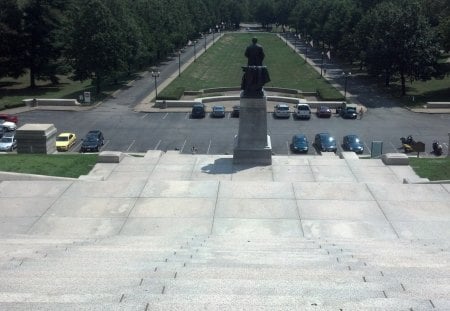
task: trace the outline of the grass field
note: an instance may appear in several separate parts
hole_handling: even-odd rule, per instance
[[[43,155],[31,154],[29,155],[7,154],[5,155],[0,155],[0,171],[35,174],[41,175],[65,177],[77,178],[81,175],[88,174],[95,164],[98,156],[95,154],[86,154],[80,155],[76,154],[58,155]]]
[[[441,158],[437,159],[423,158],[410,158],[410,165],[419,176],[433,181],[444,180],[450,180],[450,158]]]
[[[222,87],[239,87],[243,73],[241,66],[247,65],[247,60],[244,55],[245,48],[249,45],[254,34],[236,34],[225,35],[210,48],[190,66],[164,90],[159,94],[159,98],[176,98],[181,90],[195,91],[207,88]],[[266,86],[298,89],[304,91],[319,91],[325,99],[343,99],[342,95],[323,78],[297,54],[287,47],[275,34],[257,33],[258,41],[263,47],[266,55],[264,63],[268,68],[271,80]]]

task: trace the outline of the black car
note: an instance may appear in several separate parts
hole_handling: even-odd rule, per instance
[[[293,152],[300,152],[307,153],[309,148],[309,145],[307,137],[303,134],[296,134],[298,135],[294,135],[292,138],[291,148]]]
[[[196,103],[198,104],[194,104],[192,108],[191,115],[192,118],[203,118],[205,117],[206,109],[205,105],[201,103]]]
[[[360,154],[364,152],[364,147],[363,143],[359,138],[357,135],[345,135],[343,139],[343,149],[347,151],[352,151]]]
[[[88,132],[83,140],[80,148],[80,152],[98,152],[100,149],[104,144],[104,137],[101,131],[99,130],[92,130]]]
[[[232,117],[239,117],[240,111],[240,105],[234,105],[233,108],[231,116],[232,114]]]
[[[335,139],[328,133],[326,132],[324,133],[320,133],[315,135],[315,138],[314,143],[317,149],[322,152],[335,152],[337,151],[337,147]]]

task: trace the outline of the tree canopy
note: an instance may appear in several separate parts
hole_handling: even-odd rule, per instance
[[[212,31],[234,30],[244,21],[256,21],[264,26],[283,25],[282,29],[291,29],[302,34],[303,39],[319,43],[322,48],[332,50],[333,54],[352,62],[358,61],[365,66],[370,74],[384,76],[388,85],[392,76],[399,75],[402,81],[429,78],[433,73],[440,50],[450,51],[450,0],[242,0],[46,0],[0,0],[0,77],[8,76],[17,77],[25,73],[30,72],[30,86],[34,86],[37,79],[48,80],[57,83],[57,74],[71,72],[74,80],[94,79],[99,89],[101,81],[123,72],[129,72],[152,65],[184,46],[188,41],[198,39],[205,33]]]

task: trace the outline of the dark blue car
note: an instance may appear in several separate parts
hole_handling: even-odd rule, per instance
[[[317,149],[322,152],[335,152],[337,151],[337,147],[335,139],[328,133],[326,132],[324,133],[320,133],[315,135],[315,139],[314,142]]]
[[[296,134],[298,135],[294,135],[292,138],[291,148],[293,152],[303,153],[307,153],[309,149],[309,143],[307,137],[303,134]]]
[[[345,135],[343,139],[343,149],[347,151],[352,151],[356,153],[360,154],[364,152],[364,147],[363,143],[359,138],[357,135]]]
[[[98,152],[100,149],[104,144],[104,137],[101,131],[99,130],[92,130],[87,133],[87,134],[83,140],[80,148],[80,152]]]

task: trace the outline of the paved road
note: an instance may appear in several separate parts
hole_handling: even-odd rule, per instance
[[[133,86],[117,93],[115,98],[106,101],[91,111],[74,112],[62,111],[33,111],[21,113],[21,122],[54,123],[58,130],[75,132],[80,139],[88,130],[96,128],[103,131],[107,140],[103,149],[131,152],[144,152],[149,149],[170,150],[179,150],[184,153],[190,153],[193,146],[201,154],[231,154],[233,150],[233,141],[238,129],[238,120],[227,115],[225,119],[213,119],[208,117],[198,120],[189,119],[189,113],[140,113],[133,111],[134,107],[154,89],[154,79],[148,73],[140,79],[135,81]],[[366,143],[366,153],[370,152],[371,141],[384,141],[384,152],[395,152],[399,146],[401,136],[413,135],[415,139],[425,142],[429,154],[432,141],[437,139],[443,142],[445,155],[448,148],[448,133],[450,121],[450,115],[439,115],[417,114],[396,106],[394,101],[370,88],[364,88],[363,82],[353,78],[348,86],[348,93],[355,101],[359,101],[370,108],[362,120],[345,120],[335,116],[330,119],[319,119],[314,116],[310,121],[299,121],[291,119],[281,120],[274,119],[270,113],[268,117],[268,127],[272,140],[274,154],[290,154],[289,142],[293,134],[303,132],[312,141],[316,132],[329,131],[340,142],[343,136],[350,133],[358,134]],[[159,83],[178,74],[178,57],[159,66],[161,73]],[[343,83],[342,72],[336,64],[327,64],[327,76],[336,84]],[[186,48],[181,57],[182,65],[194,56],[194,46]],[[317,66],[321,61],[320,54],[314,51],[308,51],[309,61]],[[201,46],[203,41],[197,44],[197,56]],[[207,43],[211,43],[212,37],[210,34],[207,38]],[[80,142],[72,149],[76,152],[79,148]],[[310,154],[316,153],[312,148]]]

